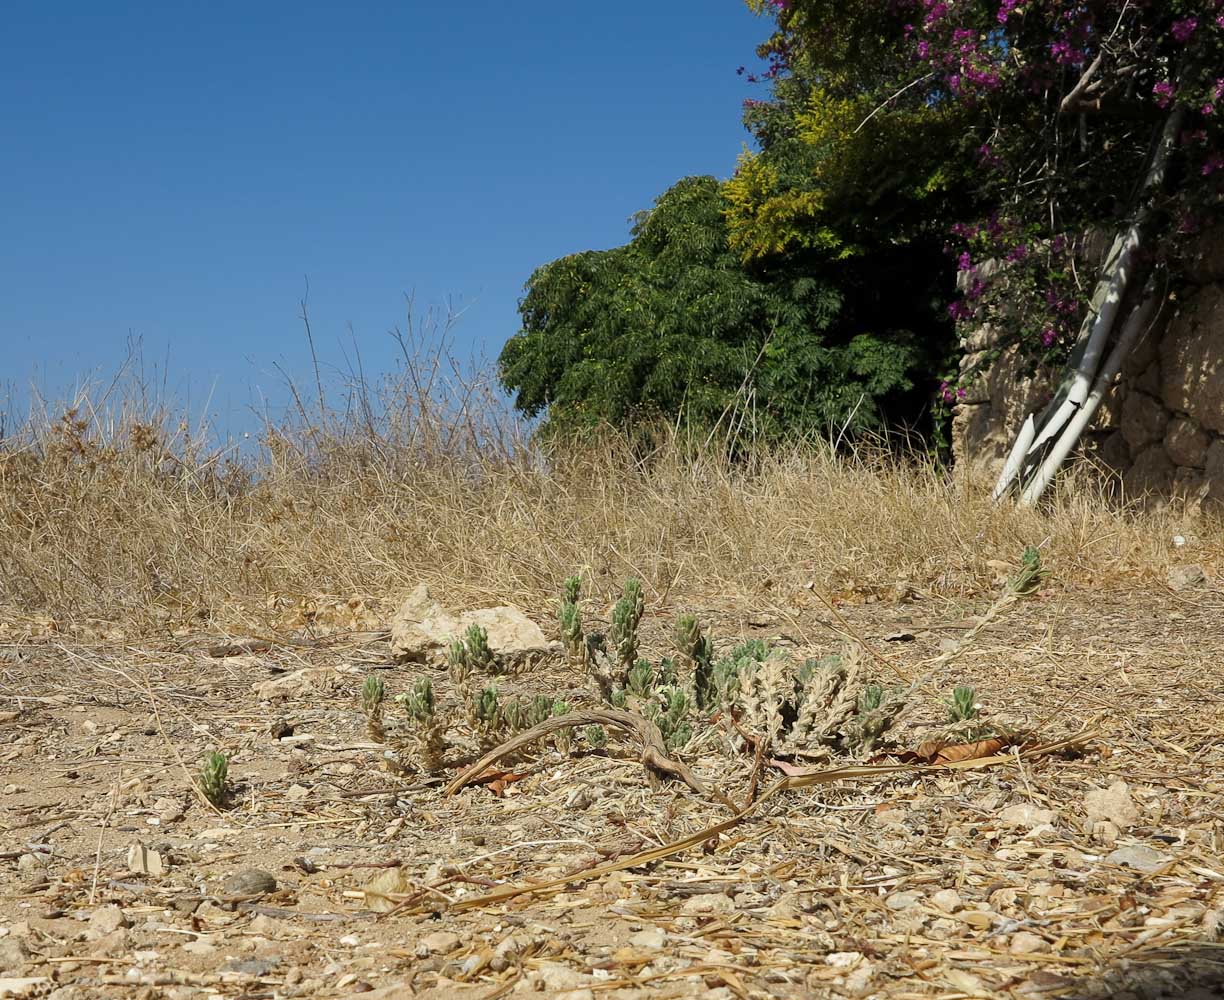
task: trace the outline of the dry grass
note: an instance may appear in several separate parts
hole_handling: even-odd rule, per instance
[[[323,594],[394,598],[423,579],[453,603],[514,601],[538,609],[553,599],[564,577],[582,567],[590,594],[610,596],[628,574],[641,577],[651,602],[785,602],[810,581],[832,593],[887,591],[901,581],[943,596],[968,593],[997,580],[1000,560],[1013,560],[1027,544],[1042,544],[1043,560],[1062,582],[1101,585],[1162,575],[1173,561],[1197,561],[1216,569],[1224,552],[1218,523],[1178,509],[1119,513],[1082,474],[1069,480],[1041,512],[991,503],[982,486],[955,480],[931,464],[875,450],[840,456],[821,444],[764,452],[732,462],[718,446],[690,447],[673,434],[645,456],[612,434],[543,455],[528,445],[485,381],[445,377],[447,362],[435,356],[431,366],[413,365],[374,389],[360,385],[331,410],[320,384],[318,404],[299,402],[294,419],[266,428],[249,456],[224,448],[210,451],[177,420],[138,393],[110,408],[83,397],[58,418],[38,418],[0,442],[0,606],[12,613],[56,620],[64,628],[91,618],[159,631],[191,619],[211,618],[218,628],[271,627],[277,599]],[[1197,539],[1191,551],[1172,547],[1177,534]]]

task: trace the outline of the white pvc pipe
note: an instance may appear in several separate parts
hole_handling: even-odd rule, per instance
[[[1023,491],[1020,502],[1024,505],[1031,505],[1037,502],[1078,442],[1095,415],[1113,379],[1117,375],[1140,333],[1147,327],[1156,304],[1156,298],[1150,284],[1145,290],[1145,298],[1131,313],[1124,324],[1118,340],[1105,363],[1084,403],[1068,423],[1066,428]]]

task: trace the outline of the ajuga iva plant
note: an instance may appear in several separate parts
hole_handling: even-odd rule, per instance
[[[595,750],[600,750],[606,748],[608,741],[608,737],[606,729],[603,726],[595,725],[584,727],[583,736],[589,746]]]
[[[713,665],[708,686],[713,689],[703,692],[721,707],[732,709],[738,704],[740,691],[739,678],[740,673],[754,669],[755,665],[764,662],[769,656],[769,645],[763,640],[755,639],[746,641],[733,649],[729,655],[718,660]]]
[[[528,708],[520,698],[517,697],[511,701],[506,702],[502,708],[502,718],[506,729],[511,732],[517,732],[527,728]]]
[[[644,600],[640,581],[631,577],[624,585],[622,596],[613,608],[612,621],[609,636],[615,656],[623,673],[627,673],[637,661],[638,657],[637,631],[644,612]]]
[[[569,577],[564,581],[563,588],[563,599],[564,603],[575,604],[579,602],[581,590],[581,574],[576,574]]]
[[[699,709],[704,712],[716,709],[719,700],[718,687],[715,677],[712,642],[704,635],[695,616],[691,614],[681,614],[678,618],[674,633],[674,639],[680,662],[684,664],[691,673],[694,696]]]
[[[879,685],[872,684],[864,687],[859,695],[856,712],[847,723],[844,743],[848,749],[861,755],[869,754],[877,745],[883,736],[892,726],[898,713],[904,705],[904,697],[901,693],[889,692]]]
[[[970,686],[956,686],[953,691],[951,699],[946,704],[948,722],[953,724],[966,723],[978,718],[979,712],[976,702],[976,690]]]
[[[227,790],[228,760],[225,754],[214,751],[206,755],[197,779],[197,785],[202,795],[215,806],[220,806],[224,801]]]
[[[581,613],[579,605],[581,582],[580,576],[574,575],[565,580],[563,597],[559,613],[559,618],[561,637],[566,656],[571,664],[575,665],[583,661],[585,650],[584,646]]]
[[[527,707],[525,723],[528,728],[538,725],[552,716],[553,700],[545,695],[536,695]]]
[[[422,677],[416,680],[409,691],[396,697],[407,715],[409,725],[410,741],[423,770],[431,772],[441,769],[446,746],[445,727],[436,710],[435,698],[430,678]]]
[[[639,698],[648,698],[655,688],[655,670],[647,659],[638,659],[627,675],[627,688],[629,692]]]
[[[600,633],[592,633],[585,636],[585,665],[588,678],[595,691],[602,700],[611,704],[615,704],[613,700],[616,691],[620,690],[623,696],[628,672],[618,656],[613,656],[608,653],[604,636]]]
[[[570,752],[572,745],[572,730],[568,728],[554,730],[553,741],[556,748],[561,754],[566,755]],[[560,717],[569,713],[571,708],[567,701],[555,699],[551,707],[551,716]]]
[[[688,695],[683,688],[676,686],[658,688],[655,693],[657,700],[651,702],[647,709],[647,717],[658,726],[666,745],[670,750],[684,746],[692,738],[692,729],[687,717],[690,706]]]
[[[1023,596],[1035,592],[1049,574],[1048,570],[1042,567],[1040,552],[1035,546],[1027,546],[1023,552],[1020,570],[1010,578],[1008,586],[1013,593]]]
[[[497,743],[505,727],[496,686],[491,685],[482,689],[474,698],[470,707],[470,720],[482,746],[487,748]]]
[[[382,715],[385,696],[385,685],[381,677],[370,673],[365,679],[360,690],[361,706],[366,719],[367,733],[372,741],[380,744],[386,742],[386,735]]]

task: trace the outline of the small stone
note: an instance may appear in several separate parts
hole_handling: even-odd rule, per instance
[[[1026,827],[1030,829],[1047,824],[1051,824],[1057,819],[1057,815],[1054,811],[1041,809],[1028,803],[1023,803],[1008,807],[1000,812],[999,820],[1002,825],[1014,828]]]
[[[962,913],[961,918],[963,921],[976,929],[982,930],[987,929],[993,925],[996,916],[991,910],[970,910]]]
[[[357,947],[361,944],[360,939],[357,935],[350,934],[339,937],[339,943],[348,947]]]
[[[863,960],[863,954],[856,951],[854,952],[834,952],[825,956],[825,963],[834,968],[845,969],[850,968]]]
[[[449,931],[436,931],[423,937],[417,942],[416,953],[419,957],[425,957],[431,954],[438,954],[443,955],[448,954],[458,948],[461,942],[459,935]]]
[[[1120,848],[1110,853],[1104,860],[1110,864],[1132,868],[1145,873],[1155,872],[1171,862],[1173,858],[1144,845],[1136,845]]]
[[[232,960],[223,966],[223,971],[251,977],[261,977],[269,975],[279,964],[279,958],[259,958],[255,959]]]
[[[916,891],[900,891],[893,893],[886,897],[884,901],[886,906],[891,910],[897,911],[907,909],[914,906],[923,898],[923,893]]]
[[[87,938],[91,940],[97,940],[127,926],[127,921],[121,909],[115,905],[106,905],[95,910],[89,921]]]
[[[589,980],[589,976],[578,972],[570,966],[560,962],[544,961],[533,971],[532,978],[542,983],[545,989],[549,991],[569,991],[583,988]]]
[[[1049,947],[1048,943],[1038,935],[1027,931],[1021,931],[1011,936],[1009,951],[1013,954],[1027,954],[1048,951]]]
[[[1085,796],[1085,809],[1089,823],[1110,822],[1119,830],[1129,829],[1138,821],[1139,813],[1130,793],[1129,787],[1125,781],[1119,780],[1110,785],[1107,789],[1090,791]]]
[[[251,920],[246,929],[249,933],[260,936],[270,938],[275,936],[279,929],[276,921],[263,913]]]
[[[733,899],[722,893],[707,893],[690,897],[682,904],[681,913],[687,915],[722,914],[734,912],[736,908]]]
[[[1106,820],[1098,822],[1092,824],[1090,831],[1093,837],[1104,845],[1112,847],[1116,842],[1121,832],[1116,824],[1111,821]]]
[[[277,887],[277,882],[274,876],[265,871],[252,868],[235,872],[226,877],[222,884],[222,893],[228,897],[255,896],[274,892]]]
[[[127,930],[119,928],[97,939],[88,950],[92,957],[115,957],[126,952],[129,946]]]
[[[9,974],[17,972],[29,957],[30,953],[24,943],[11,937],[0,939],[0,973]]]
[[[168,825],[181,819],[184,814],[184,805],[179,799],[168,797],[157,798],[154,803],[153,808],[161,825]]]
[[[29,853],[21,855],[18,859],[18,870],[26,873],[30,873],[43,867],[40,859],[35,854]]]
[[[208,956],[212,954],[216,951],[216,947],[209,936],[205,935],[182,945],[182,950],[194,955],[201,956]]]
[[[963,908],[963,901],[957,891],[949,888],[938,891],[931,896],[931,901],[934,906],[947,913],[954,913]]]
[[[1202,567],[1196,564],[1184,566],[1175,566],[1169,569],[1167,576],[1168,585],[1175,591],[1179,591],[1201,587],[1207,582],[1207,577]]]
[[[637,948],[652,950],[662,949],[667,941],[667,935],[661,928],[651,927],[635,933],[629,937],[629,944]]]

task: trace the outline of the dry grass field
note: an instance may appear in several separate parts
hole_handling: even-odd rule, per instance
[[[665,437],[649,450],[607,436],[540,456],[472,390],[429,406],[430,387],[395,407],[354,404],[268,430],[249,454],[209,449],[147,406],[77,407],[11,433],[0,450],[0,996],[107,997],[684,997],[1212,997],[1224,995],[1224,657],[1224,525],[1179,507],[1119,510],[1083,475],[1071,476],[1042,510],[992,504],[984,490],[921,461],[813,445],[728,459],[717,446]],[[603,629],[624,580],[643,581],[642,652],[663,657],[677,612],[696,613],[719,653],[750,637],[803,657],[855,648],[879,685],[907,685],[907,706],[870,758],[792,758],[781,766],[821,774],[779,789],[770,748],[738,738],[734,718],[711,716],[674,753],[713,795],[644,768],[633,740],[541,742],[452,796],[444,786],[478,754],[457,735],[442,773],[400,767],[368,734],[358,692],[372,673],[398,694],[424,673],[449,700],[445,668],[392,663],[386,630],[400,601],[421,581],[450,609],[517,604],[555,640],[562,580],[582,573],[584,620]],[[951,742],[942,699],[958,684],[974,686],[984,719],[1013,737],[977,759],[923,764],[903,755],[932,739]],[[504,681],[508,692],[559,694],[580,710],[595,704],[582,673],[556,651]],[[227,796],[216,806],[199,794],[195,776],[209,751],[228,757]],[[1026,546],[1037,546],[1048,575],[1029,595],[1004,597]],[[249,868],[271,874],[276,885],[250,883]]]

